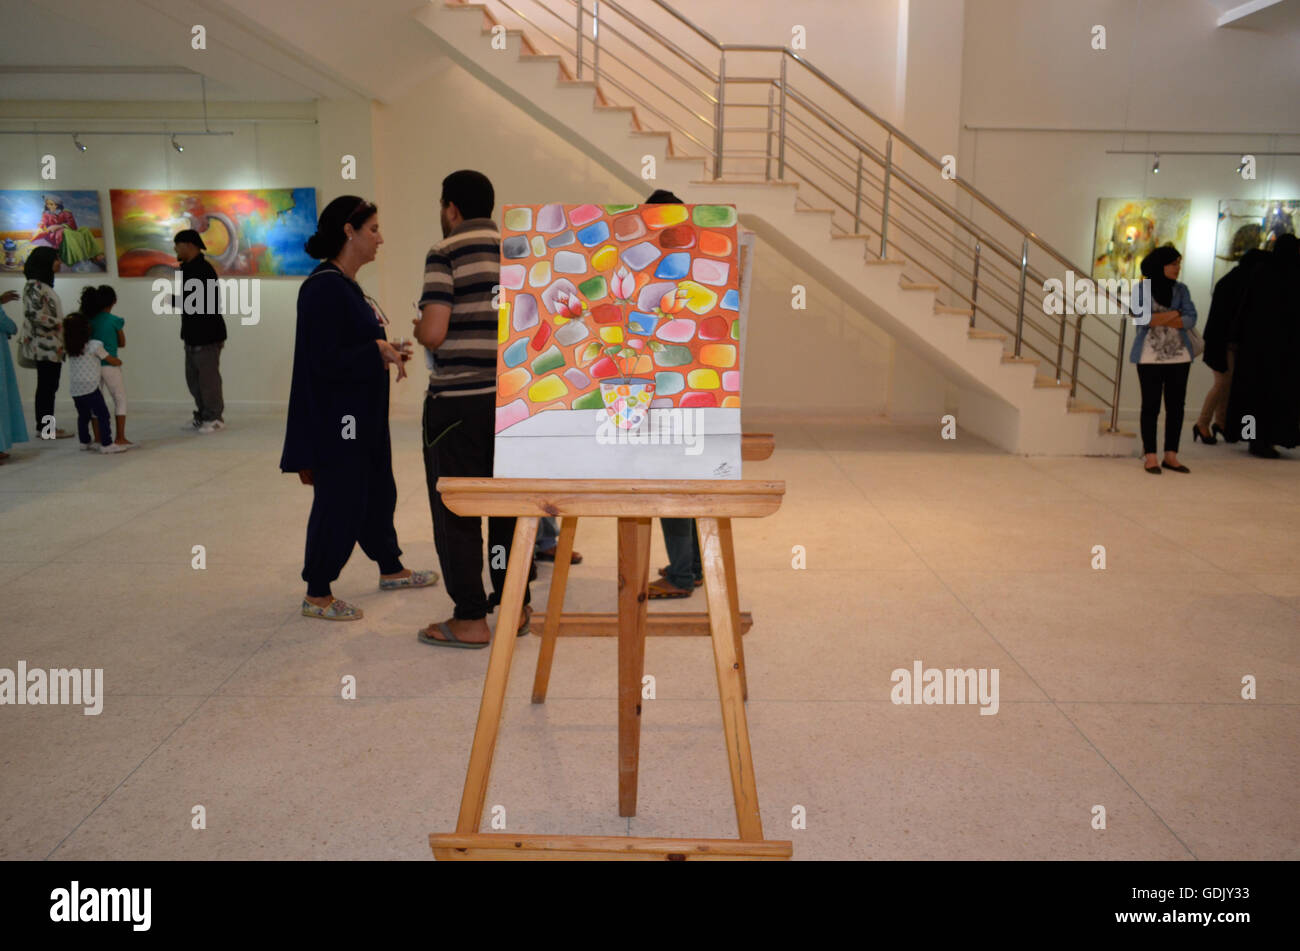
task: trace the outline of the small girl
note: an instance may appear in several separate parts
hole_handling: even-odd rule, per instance
[[[101,342],[111,359],[118,357],[118,348],[126,345],[123,318],[112,314],[111,310],[118,300],[112,286],[104,285],[97,288],[88,286],[82,290],[80,312],[89,318],[92,338]],[[122,371],[120,365],[114,365],[105,360],[102,364],[101,391],[112,403],[116,426],[115,444],[130,448],[135,445],[126,439],[124,431],[126,415],[126,396]]]
[[[83,450],[92,450],[89,426],[92,414],[98,423],[100,437],[99,452],[104,453],[118,453],[124,451],[127,447],[112,443],[107,407],[99,388],[101,380],[101,360],[106,360],[110,366],[121,366],[121,360],[109,355],[100,341],[91,338],[90,321],[81,313],[73,313],[63,321],[64,343],[70,377],[70,389],[78,414],[78,434]]]

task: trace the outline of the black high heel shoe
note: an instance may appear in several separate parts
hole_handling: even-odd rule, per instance
[[[1226,441],[1226,431],[1221,428],[1217,423],[1211,423],[1211,433],[1215,436],[1224,436]]]
[[[1182,464],[1175,466],[1163,461],[1160,467],[1182,473],[1190,473],[1190,469]]]
[[[1217,440],[1213,434],[1206,436],[1201,433],[1197,425],[1193,424],[1193,439],[1194,443],[1199,441],[1207,445],[1217,445]]]

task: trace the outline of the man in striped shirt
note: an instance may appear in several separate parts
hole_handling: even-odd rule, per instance
[[[415,336],[430,353],[432,366],[423,414],[424,457],[435,541],[446,588],[455,605],[453,618],[427,626],[420,633],[421,642],[452,647],[485,647],[492,637],[485,616],[499,603],[516,519],[489,517],[488,540],[492,595],[486,596],[482,580],[483,546],[481,517],[462,517],[448,511],[435,487],[439,477],[492,477],[493,471],[497,353],[497,310],[493,302],[500,279],[500,245],[498,228],[493,220],[494,192],[490,181],[478,171],[464,170],[452,173],[442,183],[441,222],[444,239],[427,254]],[[527,586],[520,634],[527,632],[529,592]],[[536,571],[530,566],[530,582]]]

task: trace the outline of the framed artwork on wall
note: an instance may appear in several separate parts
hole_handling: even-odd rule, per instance
[[[1099,198],[1095,229],[1092,277],[1096,279],[1141,279],[1140,261],[1153,249],[1171,242],[1185,255],[1191,199],[1141,198]]]
[[[107,270],[99,192],[92,190],[50,190],[0,190],[0,272],[21,272],[31,250],[41,246],[54,248],[58,253],[61,271],[77,273],[101,273]]]
[[[277,277],[306,276],[318,263],[306,255],[303,245],[316,228],[316,200],[314,188],[278,188],[266,189],[174,190],[111,190],[110,195],[119,277],[169,277],[178,266],[173,247],[173,235],[188,228],[198,232],[206,245],[205,256],[222,276]]]
[[[1284,234],[1296,234],[1296,220],[1300,217],[1300,200],[1234,200],[1220,200],[1219,207],[1213,282],[1217,283],[1220,278],[1230,271],[1246,252],[1253,249],[1271,250],[1275,239]]]

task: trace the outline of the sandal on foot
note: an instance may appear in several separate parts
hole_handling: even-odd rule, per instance
[[[435,585],[439,579],[439,574],[432,570],[412,570],[411,574],[405,578],[387,579],[381,578],[379,584],[381,590],[395,590],[407,588],[418,588]]]
[[[517,630],[517,637],[522,637],[528,635],[531,631],[530,626],[533,612],[531,606],[525,605],[523,608],[523,614],[520,625]]]
[[[555,562],[558,546],[535,553],[534,557],[536,561],[545,562]],[[581,564],[583,560],[582,555],[576,551],[571,551],[570,564],[573,565]]]
[[[442,636],[441,638],[432,637],[427,633],[428,628],[420,630],[417,635],[418,640],[422,643],[439,646],[468,649],[480,649],[488,647],[490,642],[477,642],[459,641],[445,620],[434,625]]]
[[[663,578],[650,583],[648,587],[648,599],[656,599],[683,598],[691,595],[692,590],[678,588]]]
[[[666,578],[669,571],[669,567],[664,567],[659,569],[658,573],[661,578]],[[694,579],[693,583],[694,587],[701,587],[704,583],[702,578]]]
[[[329,620],[344,621],[357,620],[363,618],[363,610],[336,598],[326,607],[322,607],[304,599],[301,612],[303,616]]]

